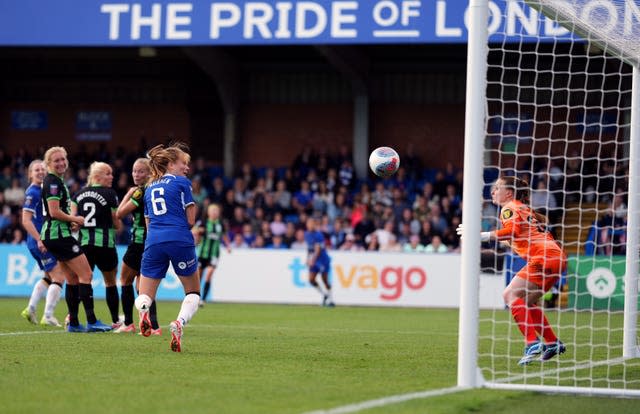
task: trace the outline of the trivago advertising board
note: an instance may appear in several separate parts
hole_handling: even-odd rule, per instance
[[[460,256],[456,254],[357,253],[332,252],[331,277],[335,302],[339,305],[444,307],[457,307],[459,303],[460,271]],[[255,249],[223,253],[212,284],[212,294],[215,301],[230,302],[305,304],[321,304],[320,294],[308,284],[308,270],[306,264],[306,251]],[[0,296],[28,296],[33,285],[42,275],[24,246],[0,245]],[[503,308],[501,292],[504,287],[503,275],[480,275],[480,305],[485,308]],[[180,300],[184,296],[182,287],[172,270],[161,284],[158,293],[158,299]],[[104,297],[104,289],[100,274],[97,270],[94,279],[94,295],[99,298]],[[119,257],[123,255],[125,249],[119,246]]]
[[[0,45],[27,46],[42,45],[113,46],[138,45],[154,46],[171,45],[265,45],[302,44],[457,43],[466,43],[469,1],[465,0],[261,0],[209,0],[187,1],[153,0],[124,1],[110,0],[0,0]],[[569,39],[568,31],[527,6],[523,0],[489,0],[489,34],[506,33],[508,41],[534,40],[538,37],[560,36]],[[632,0],[625,2],[606,0],[580,0],[568,6],[579,8],[578,14],[587,19],[606,14],[608,24],[624,29],[626,22],[638,23],[640,12]],[[503,41],[502,37],[492,36],[492,41]]]

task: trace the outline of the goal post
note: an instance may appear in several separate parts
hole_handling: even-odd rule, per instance
[[[640,237],[640,53],[640,0],[470,0],[467,19],[469,32],[468,41],[463,201],[464,242],[462,252],[458,357],[458,387],[477,387],[640,397],[640,349],[638,345],[638,300]],[[508,309],[480,310],[478,297],[480,268],[480,232],[499,227],[498,211],[490,205],[489,187],[499,175],[517,175],[532,184],[532,206],[548,214],[549,228],[569,256],[569,265],[556,294],[551,292],[549,301],[539,304],[559,338],[567,345],[567,352],[548,361],[519,366],[525,343]],[[511,277],[519,270],[517,256],[495,245],[492,274]]]

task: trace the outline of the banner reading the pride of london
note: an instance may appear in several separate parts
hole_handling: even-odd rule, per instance
[[[457,0],[299,0],[281,1],[217,0],[187,1],[155,0],[122,1],[98,0],[57,0],[53,1],[31,0],[0,0],[0,46],[131,46],[212,45],[368,44],[429,43],[467,43],[468,0]],[[532,41],[537,37],[552,37],[569,38],[569,31],[527,6],[523,0],[505,1],[489,1],[489,33],[507,33],[507,41],[521,42],[521,34]],[[624,22],[638,22],[640,12],[636,8],[628,7],[606,0],[580,0],[576,12],[588,18],[593,15],[608,16],[606,23],[624,28]]]

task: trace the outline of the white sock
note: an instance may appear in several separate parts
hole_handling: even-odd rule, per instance
[[[327,289],[326,292],[327,297],[329,302],[333,302],[332,294],[332,290],[331,289]]]
[[[183,300],[181,308],[177,318],[182,324],[184,326],[190,321],[197,311],[199,307],[200,295],[192,293],[185,296]]]
[[[30,310],[35,311],[38,303],[46,294],[49,286],[43,279],[40,279],[34,286],[29,302],[28,306]]]
[[[61,295],[62,289],[58,284],[53,283],[49,286],[46,297],[45,306],[44,317],[48,318],[52,317],[56,306],[59,300]]]
[[[140,294],[136,299],[135,301],[135,305],[139,312],[147,312],[149,309],[153,301],[149,296],[144,294]]]
[[[318,284],[319,285],[314,286],[324,298],[325,294],[325,293],[322,287]]]

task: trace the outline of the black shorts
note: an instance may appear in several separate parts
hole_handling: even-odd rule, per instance
[[[92,271],[93,271],[96,265],[101,272],[106,272],[116,270],[118,264],[118,260],[116,248],[100,247],[87,245],[81,247],[87,258]]]
[[[201,268],[201,269],[205,269],[206,267],[213,266],[217,266],[219,259],[217,256],[213,256],[210,258],[199,258],[199,264]]]
[[[78,241],[70,236],[61,238],[48,240],[42,240],[47,249],[58,261],[65,262],[75,258],[83,254],[83,252]]]
[[[141,267],[141,263],[144,250],[144,244],[132,243],[128,247],[126,252],[123,258],[123,262],[129,267],[134,270],[139,274]]]

